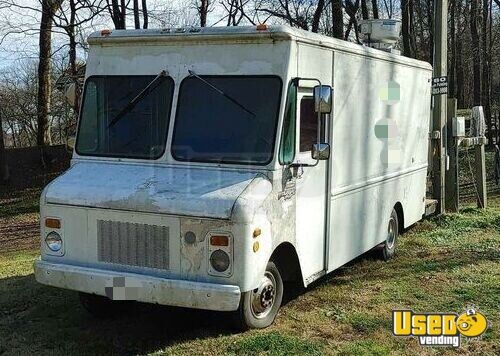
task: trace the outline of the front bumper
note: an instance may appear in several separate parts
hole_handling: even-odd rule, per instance
[[[40,283],[47,285],[105,296],[115,300],[130,300],[167,305],[221,311],[232,311],[238,308],[241,296],[240,287],[232,285],[225,285],[159,278],[131,273],[123,273],[69,265],[52,263],[40,260],[36,260],[34,267],[36,280]]]

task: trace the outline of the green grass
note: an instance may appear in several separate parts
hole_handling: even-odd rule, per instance
[[[41,192],[41,188],[30,188],[11,192],[8,194],[0,194],[0,196],[7,196],[0,199],[0,218],[4,217],[8,217],[20,215],[28,213],[34,213],[39,211],[39,201]]]
[[[32,249],[18,251],[0,252],[0,353],[13,354],[161,354],[184,355],[194,354],[219,355],[308,355],[331,354],[351,355],[422,354],[453,354],[457,351],[449,348],[432,349],[419,346],[416,340],[392,335],[391,310],[408,308],[418,312],[461,312],[468,304],[475,304],[488,318],[492,325],[481,340],[464,340],[460,353],[494,355],[500,353],[499,323],[500,319],[500,199],[490,199],[490,208],[485,211],[467,207],[459,214],[447,215],[420,222],[400,238],[396,259],[384,263],[369,253],[327,276],[283,307],[275,324],[266,330],[235,333],[230,327],[228,314],[171,308],[150,305],[135,305],[128,314],[105,320],[94,319],[80,307],[76,293],[43,286],[36,283],[32,273],[32,264],[38,253]],[[2,207],[0,213],[12,217],[13,211]]]

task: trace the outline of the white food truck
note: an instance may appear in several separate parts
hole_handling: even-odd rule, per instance
[[[280,307],[286,282],[296,282],[305,286],[376,246],[384,259],[392,258],[399,232],[423,217],[425,202],[432,72],[429,64],[387,52],[288,27],[259,25],[251,27],[195,28],[102,31],[89,36],[90,48],[76,142],[70,169],[48,185],[41,194],[41,258],[34,263],[37,282],[80,292],[82,304],[93,313],[105,312],[120,299],[212,310],[233,311],[243,328],[261,328],[272,324]]]

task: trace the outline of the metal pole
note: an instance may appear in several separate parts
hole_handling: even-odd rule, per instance
[[[453,137],[452,126],[453,118],[457,116],[457,98],[450,98],[448,99],[447,129],[447,147],[449,158],[449,164],[446,171],[446,184],[445,186],[446,190],[445,209],[449,212],[458,212],[459,200],[458,171],[458,140]]]
[[[436,212],[439,214],[443,213],[445,209],[445,183],[446,161],[446,140],[447,94],[433,95],[433,109],[432,132],[438,135],[433,135],[432,146],[432,158],[433,162],[432,166],[433,174],[433,194],[438,203]],[[434,36],[434,77],[443,77],[447,75],[447,22],[448,0],[434,1],[434,13],[435,17]]]

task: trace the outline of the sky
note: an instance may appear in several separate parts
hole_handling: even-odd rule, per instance
[[[41,14],[39,0],[0,0],[0,70],[4,70],[20,61],[27,60],[36,60],[38,51],[38,31]],[[197,25],[197,12],[191,0],[148,0],[148,5],[150,17],[150,28],[157,27],[172,27],[192,25]],[[107,12],[90,23],[84,27],[80,37],[82,42],[91,32],[107,28],[114,28]],[[67,54],[67,38],[62,29],[55,28],[53,38],[53,50],[56,56],[63,57]],[[208,21],[209,25],[216,25],[221,16],[221,8],[216,7],[209,15]],[[82,59],[85,55],[85,51],[80,49],[78,55]],[[133,18],[127,19],[127,25],[133,25]],[[62,6],[68,6],[64,2]],[[6,4],[12,5],[7,7]]]

